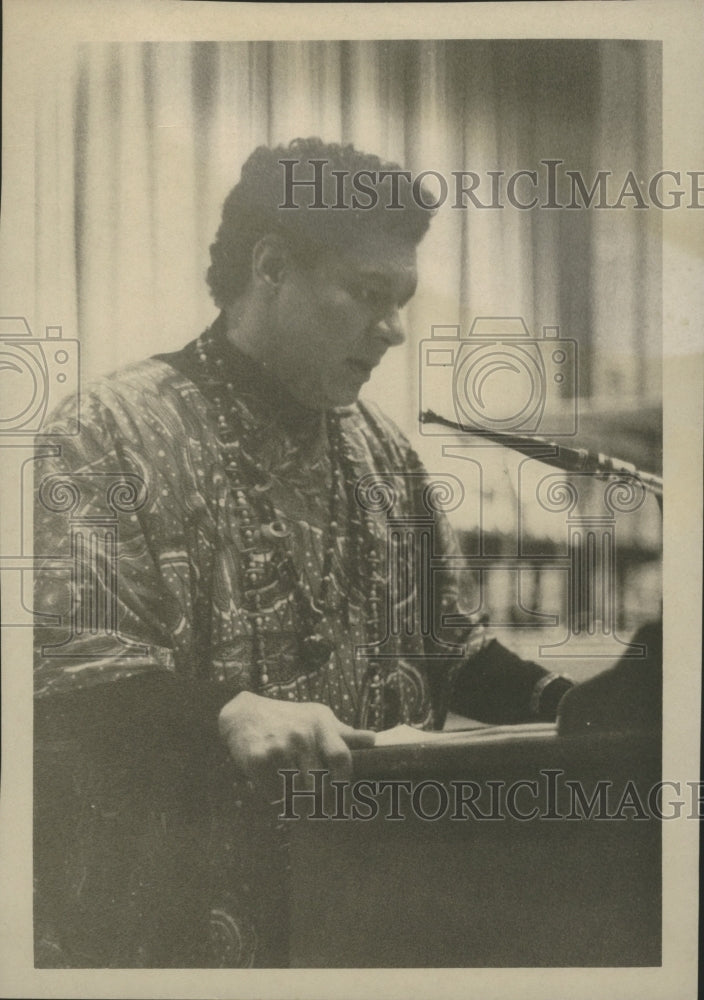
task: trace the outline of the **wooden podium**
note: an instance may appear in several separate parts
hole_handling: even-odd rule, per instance
[[[561,738],[552,726],[538,725],[446,734],[415,745],[381,747],[354,753],[354,780],[430,782],[423,793],[422,812],[431,816],[442,804],[437,782],[448,790],[450,806],[437,820],[414,817],[407,794],[399,800],[404,819],[388,819],[389,797],[378,797],[381,807],[374,819],[302,819],[292,822],[292,887],[290,955],[291,967],[527,967],[654,966],[661,962],[661,822],[653,813],[639,819],[623,797],[630,789],[643,804],[660,777],[660,739],[640,734],[596,734]],[[538,782],[517,787],[513,812],[539,811],[530,819],[520,819],[496,799],[493,809],[504,818],[451,818],[457,782],[476,781],[482,792],[476,803],[482,814],[492,814],[491,795],[505,794],[513,782]],[[600,782],[609,782],[601,808],[581,811],[567,782],[576,782],[590,799]],[[623,818],[603,818],[619,812]]]

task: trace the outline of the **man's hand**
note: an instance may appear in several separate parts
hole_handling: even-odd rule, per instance
[[[357,730],[341,722],[327,706],[313,702],[291,703],[242,692],[225,705],[220,712],[218,721],[220,734],[236,766],[248,778],[269,789],[276,787],[279,782],[277,772],[282,769],[297,769],[304,772],[314,769],[327,769],[332,779],[346,779],[351,773],[351,750],[374,746],[375,733],[367,730]]]

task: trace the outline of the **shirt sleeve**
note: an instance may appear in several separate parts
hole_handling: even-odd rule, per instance
[[[178,495],[178,480],[165,449],[151,446],[145,422],[115,394],[110,407],[96,394],[83,400],[84,422],[79,435],[67,435],[63,416],[67,409],[59,408],[49,429],[52,434],[34,465],[34,532],[35,692],[40,697],[53,693],[65,693],[139,675],[175,672],[190,642],[193,607],[193,586],[186,556],[187,547],[183,508]],[[184,559],[169,558],[169,553],[181,553]]]
[[[432,573],[433,619],[432,633],[425,642],[430,651],[437,651],[437,640],[455,648],[441,671],[431,666],[429,671],[438,721],[443,721],[448,710],[476,720],[493,724],[511,724],[555,720],[559,701],[572,686],[571,681],[511,652],[492,635],[485,616],[467,613],[463,607],[457,572],[451,561],[462,553],[447,515],[438,509],[434,513],[434,545],[435,567]],[[420,471],[419,483],[427,502],[428,478],[419,459],[411,450],[408,462],[410,467]]]

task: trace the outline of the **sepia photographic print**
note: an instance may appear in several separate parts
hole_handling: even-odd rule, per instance
[[[253,997],[695,997],[698,845],[704,795],[698,764],[701,691],[702,215],[701,11],[695,3],[333,4],[6,0],[0,307],[0,401],[3,742],[1,980],[8,996]]]

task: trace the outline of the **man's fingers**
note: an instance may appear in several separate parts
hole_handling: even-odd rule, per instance
[[[356,729],[341,723],[338,733],[350,750],[371,748],[375,745],[376,735],[375,731]]]
[[[300,752],[298,756],[296,765],[306,786],[312,786],[313,782],[313,777],[310,772],[314,770],[322,770],[326,769],[326,765],[319,755],[316,749],[312,747]]]
[[[310,788],[318,787],[310,771],[327,771],[333,779],[341,780],[351,777],[351,751],[375,746],[375,733],[368,730],[357,730],[337,719],[329,707],[318,703],[290,704],[243,692],[225,705],[219,715],[220,732],[229,749],[232,760],[240,772],[267,792],[280,795],[283,787],[280,770],[295,770],[299,772],[297,787]]]
[[[350,750],[338,732],[327,726],[321,726],[317,733],[318,748],[325,767],[329,770],[333,779],[344,780],[351,775],[352,766]]]
[[[262,788],[268,796],[280,792],[280,778],[278,774],[279,770],[296,766],[296,762],[280,747],[259,746],[254,748],[247,754],[243,756],[243,768],[247,776]]]

